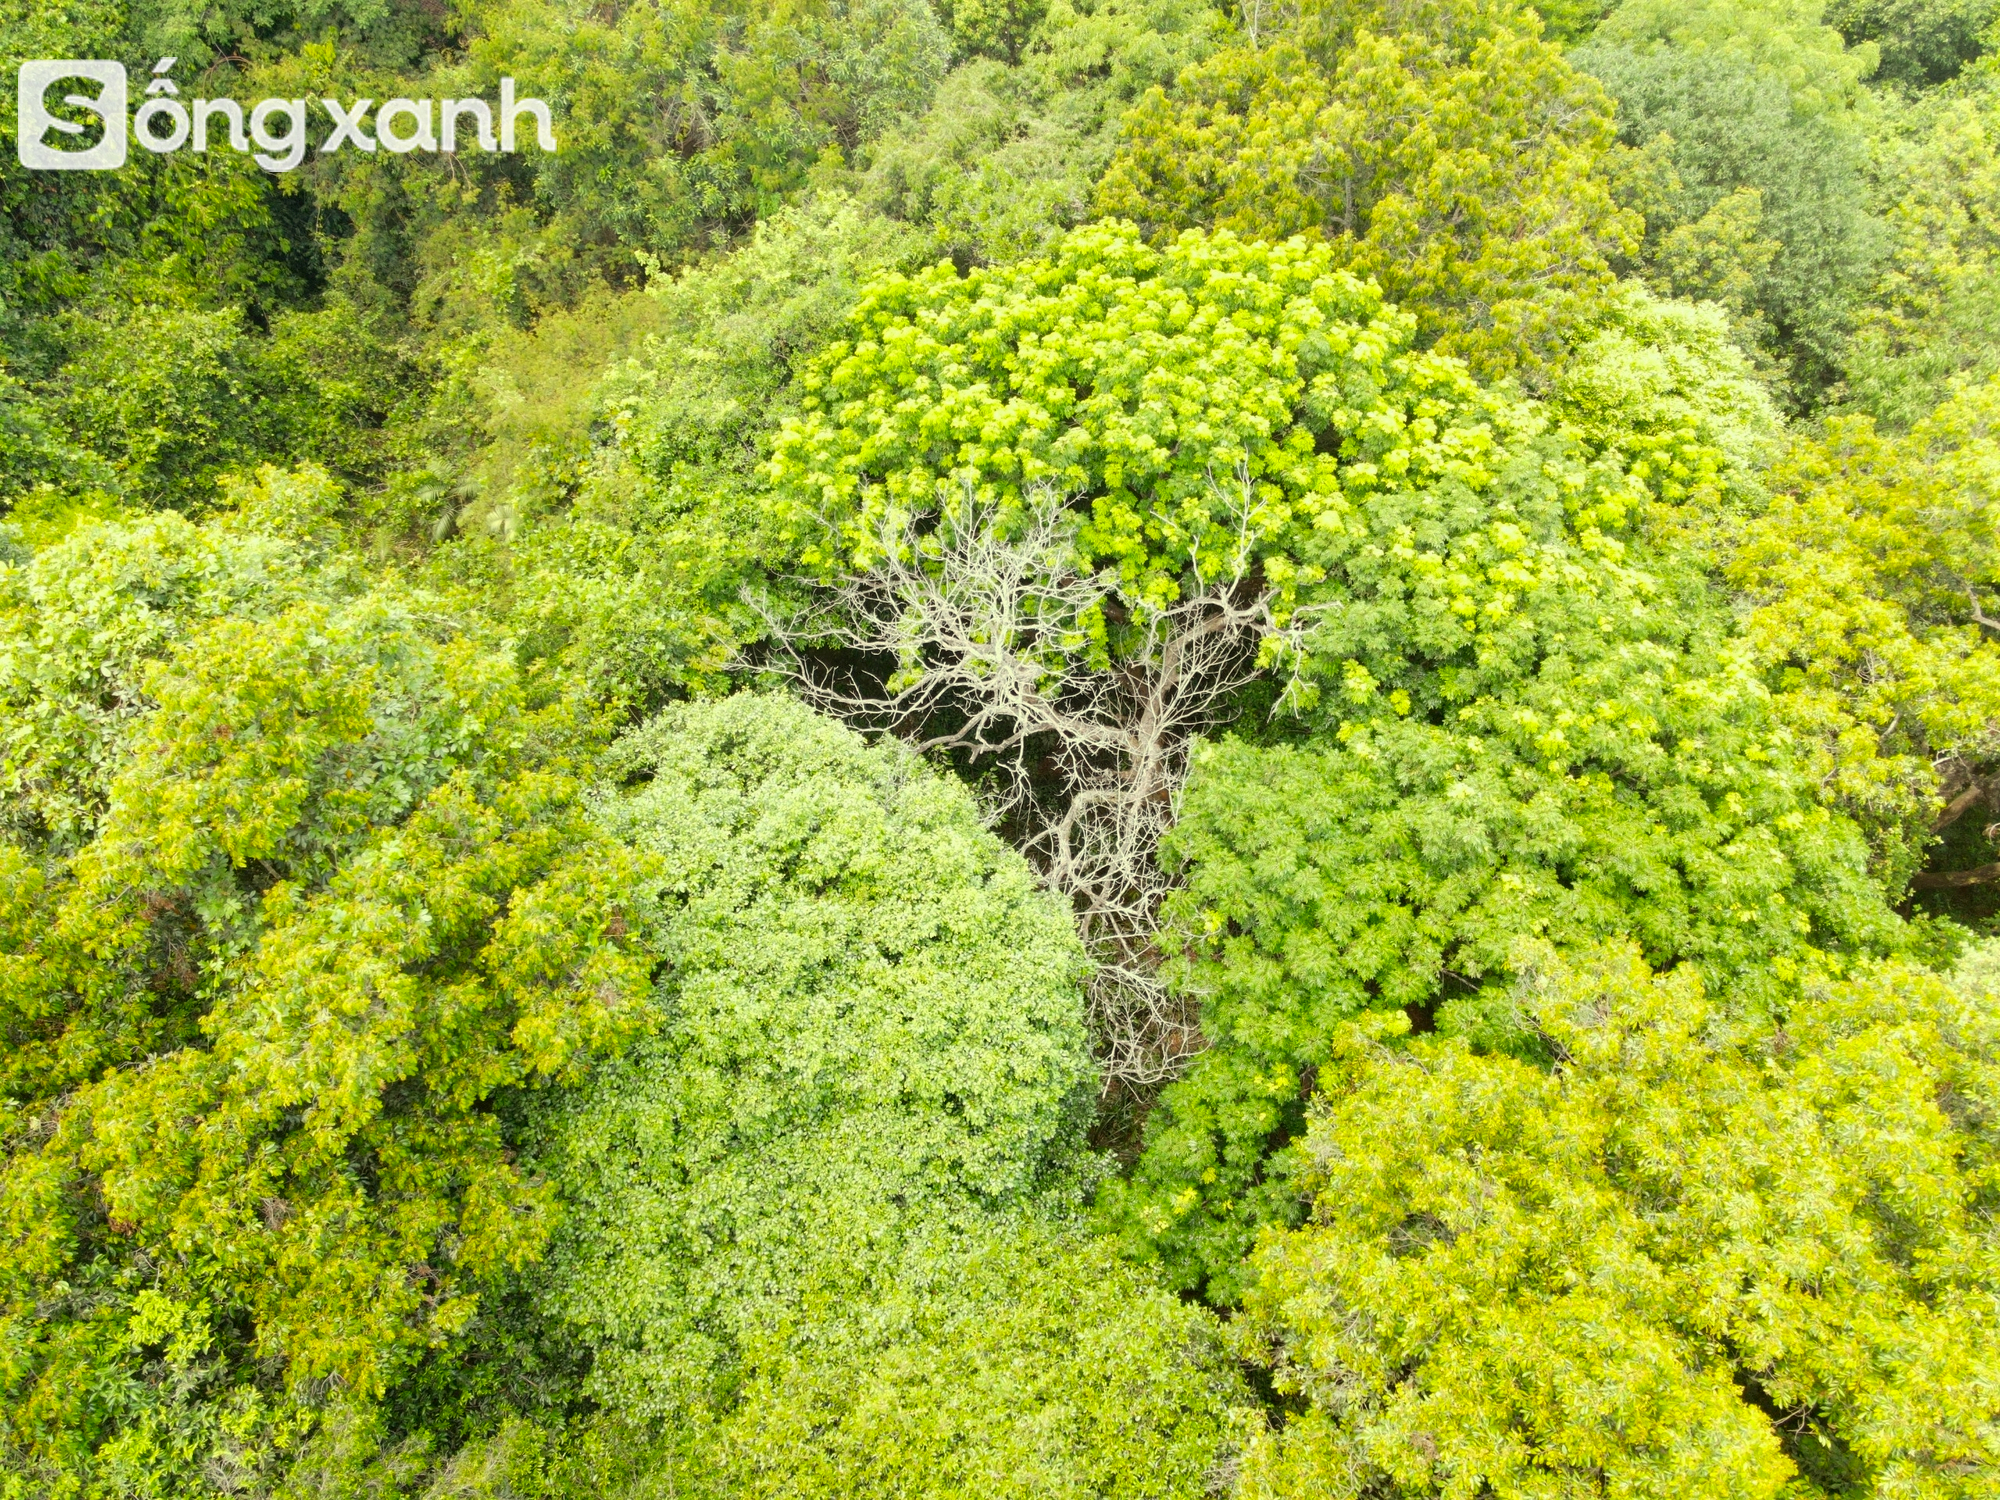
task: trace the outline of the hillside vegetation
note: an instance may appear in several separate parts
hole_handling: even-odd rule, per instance
[[[206,99],[301,101],[309,150],[136,140],[116,171],[29,171],[0,104],[0,1264],[0,1500],[1100,1497],[1104,1500],[1956,1500],[2000,1496],[2000,4],[1987,0],[325,0],[0,0],[10,59],[121,60],[141,118]],[[515,149],[398,147],[394,108],[516,96],[546,101],[554,151],[524,115]],[[334,151],[326,102],[377,110]]]

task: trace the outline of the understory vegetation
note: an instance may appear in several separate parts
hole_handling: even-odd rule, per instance
[[[0,0],[8,62],[122,59],[135,97],[259,98],[347,100],[546,99],[557,150],[318,150],[278,172],[243,149],[132,150],[123,168],[0,176],[0,1498],[938,1497],[1943,1500],[2000,1495],[2000,14],[1994,0],[207,0]]]

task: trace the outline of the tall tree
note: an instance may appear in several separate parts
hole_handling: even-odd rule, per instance
[[[1503,1494],[1974,1495],[2000,1460],[1990,1422],[1997,1330],[1987,1306],[1983,1219],[1990,1211],[1996,1045],[1992,955],[1955,985],[1925,972],[1874,966],[1805,994],[1780,1029],[1728,1027],[1689,971],[1654,977],[1629,949],[1611,947],[1567,962],[1532,954],[1510,1020],[1521,1056],[1480,1052],[1456,1037],[1392,1041],[1395,1023],[1347,1026],[1321,1076],[1324,1103],[1299,1153],[1312,1221],[1260,1245],[1239,1336],[1297,1408],[1281,1429],[1253,1437],[1244,1463],[1243,1496],[1445,1496],[1483,1485]]]
[[[1613,139],[1609,101],[1542,36],[1537,14],[1502,0],[1429,0],[1414,4],[1304,4],[1290,26],[1251,27],[1246,42],[1184,72],[1173,91],[1151,90],[1127,119],[1125,144],[1097,190],[1100,211],[1136,220],[1157,237],[1197,224],[1275,239],[1302,232],[1325,235],[1339,264],[1379,281],[1391,298],[1417,316],[1420,340],[1464,357],[1481,373],[1536,372],[1553,360],[1567,332],[1588,318],[1611,286],[1608,258],[1630,247],[1640,222],[1614,204],[1602,166]]]

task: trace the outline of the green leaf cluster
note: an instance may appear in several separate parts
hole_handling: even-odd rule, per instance
[[[1782,444],[1781,423],[1770,391],[1757,377],[1752,359],[1735,343],[1730,319],[1721,305],[1664,300],[1629,282],[1590,336],[1573,347],[1546,394],[1551,415],[1593,455],[1621,462],[1657,504],[1647,507],[1646,521],[1656,534],[1684,525],[1696,547],[1711,539],[1693,532],[1728,514],[1742,515],[1760,507],[1764,471]]]
[[[920,768],[900,746],[874,747],[789,699],[747,694],[672,710],[620,741],[608,764],[641,784],[601,805],[603,824],[663,873],[645,891],[659,909],[659,1032],[563,1102],[534,1155],[573,1207],[545,1296],[595,1351],[591,1388],[620,1409],[655,1416],[725,1404],[755,1338],[869,1292],[914,1222],[951,1223],[1025,1205],[1077,1149],[1076,1133],[1092,1081],[1077,989],[1084,965],[1066,914],[1035,886],[1025,865],[980,825],[965,791]]]
[[[1828,8],[1827,18],[1851,44],[1872,44],[1881,55],[1876,77],[1913,87],[1935,86],[1952,78],[1983,52],[1990,29],[2000,17],[1990,0],[1843,0]]]
[[[1993,1471],[1994,1328],[1987,1215],[1994,1188],[1995,995],[1986,983],[1884,965],[1808,989],[1780,1027],[1740,1027],[1687,969],[1655,977],[1631,948],[1614,945],[1563,962],[1544,949],[1526,956],[1511,1019],[1545,1049],[1549,1065],[1473,1050],[1463,1038],[1421,1037],[1391,1045],[1395,1023],[1342,1027],[1298,1161],[1311,1221],[1261,1241],[1236,1337],[1293,1405],[1284,1427],[1251,1438],[1240,1493],[1251,1496],[1519,1494],[1977,1495]]]
[[[1012,29],[1025,8],[993,7],[982,1],[977,12],[945,6],[953,18],[978,14],[982,33],[998,22],[1008,27],[1009,40],[961,42],[962,62],[941,81],[928,110],[888,129],[871,145],[856,187],[863,200],[886,214],[926,231],[936,250],[961,263],[1006,263],[1048,252],[1058,235],[1091,219],[1093,188],[1118,146],[1125,111],[1149,88],[1166,85],[1225,40],[1228,24],[1219,9],[1203,0],[1053,0],[1017,43]]]
[[[1079,997],[1082,953],[1067,916],[979,821],[964,789],[922,768],[899,745],[873,746],[789,699],[746,694],[672,710],[620,741],[606,764],[629,783],[600,804],[605,825],[655,863],[647,894],[658,906],[658,1031],[537,1117],[527,1149],[567,1206],[537,1297],[592,1353],[588,1389],[610,1414],[660,1424],[659,1467],[693,1493],[826,1495],[953,1494],[980,1475],[1007,1494],[1197,1495],[1224,1439],[1226,1405],[1240,1398],[1212,1325],[1076,1234],[1072,1199],[1091,1174],[1080,1140],[1093,1083]]]
[[[1245,544],[1287,603],[1318,576],[1304,560],[1373,494],[1460,476],[1480,483],[1509,410],[1482,394],[1455,362],[1408,352],[1409,322],[1384,306],[1379,291],[1336,267],[1330,247],[1298,238],[1273,246],[1193,231],[1156,250],[1129,225],[1112,223],[1071,234],[1050,259],[958,276],[947,264],[876,282],[805,376],[806,410],[776,436],[768,468],[788,525],[812,563],[867,562],[886,521],[982,504],[1018,517],[1032,488],[1047,487],[1086,514],[1077,543],[1087,565],[1116,566],[1131,592],[1163,604],[1178,598],[1184,581]]]
[[[492,97],[503,74],[554,108],[557,153],[315,153],[279,177],[224,149],[0,179],[0,1497],[390,1497],[1572,1495],[1958,1496],[1993,1490],[1992,945],[2000,870],[1995,84],[1992,0],[783,0],[71,1],[0,8],[9,55],[176,61],[183,97]],[[1166,682],[1160,621],[1256,617],[1199,736],[1168,733],[1146,827],[1173,826],[1128,949],[1182,1071],[1164,1087],[1104,1088],[1091,1059],[1104,988],[1076,934],[1100,930],[1038,885],[1036,817],[1070,786],[1057,730],[1019,747],[1025,799],[997,813],[975,763],[924,765],[773,692],[783,661],[861,685],[924,664],[780,635],[900,547],[1049,521],[1051,574],[1108,601],[1006,622],[1062,714]],[[1101,737],[1081,757],[1115,799],[1125,751]]]
[[[1134,219],[1161,237],[1195,224],[1276,239],[1308,230],[1325,234],[1341,266],[1375,281],[1416,316],[1423,342],[1463,356],[1484,375],[1545,367],[1576,320],[1587,320],[1610,283],[1609,258],[1629,247],[1639,223],[1614,204],[1603,164],[1613,140],[1609,105],[1597,83],[1572,67],[1529,9],[1485,0],[1441,0],[1421,5],[1304,4],[1293,26],[1267,42],[1256,33],[1182,74],[1172,94],[1156,87],[1127,117],[1125,143],[1097,190],[1099,211]]]
[[[1833,419],[1819,440],[1801,440],[1772,470],[1773,504],[1745,527],[1725,563],[1725,575],[1752,607],[1743,621],[1745,641],[1775,693],[1774,707],[1810,752],[1823,799],[1846,808],[1871,832],[1889,889],[1898,890],[1923,862],[1937,808],[1937,770],[1951,764],[1982,774],[2000,755],[2000,630],[1978,624],[2000,584],[2000,382],[1961,391],[1904,435],[1884,434],[1866,417]]]
[[[887,1298],[820,1343],[762,1371],[720,1436],[717,1472],[723,1493],[754,1496],[951,1498],[977,1489],[1003,1497],[1108,1497],[1117,1500],[1198,1500],[1226,1481],[1232,1441],[1249,1397],[1213,1317],[1165,1292],[1103,1244],[1076,1235],[1034,1229],[998,1232],[904,1266]]]
[[[328,1411],[367,1411],[391,1381],[465,1329],[493,1277],[539,1256],[552,1226],[548,1187],[521,1169],[494,1107],[497,1097],[565,1076],[646,1026],[650,959],[632,890],[643,862],[596,829],[565,759],[576,731],[528,711],[505,655],[393,589],[304,590],[286,540],[162,517],[130,533],[85,530],[35,558],[28,581],[64,608],[10,613],[6,660],[60,669],[16,677],[9,712],[68,729],[51,755],[19,768],[41,783],[39,826],[0,848],[6,894],[0,951],[0,1036],[5,1036],[0,1303],[7,1355],[0,1455],[30,1486],[101,1492],[141,1484],[183,1491],[205,1473],[272,1474]],[[250,519],[308,512],[266,492],[246,508]]]
[[[1566,946],[1629,934],[1656,964],[1688,964],[1732,1004],[1752,1014],[1780,1011],[1799,980],[1904,942],[1871,874],[1862,830],[1820,803],[1796,737],[1695,575],[1643,571],[1600,534],[1569,532],[1551,482],[1529,460],[1485,490],[1384,495],[1351,526],[1338,601],[1310,640],[1331,725],[1307,744],[1226,742],[1202,750],[1169,851],[1189,866],[1178,927],[1189,947],[1184,985],[1202,997],[1206,1051],[1160,1096],[1135,1173],[1104,1190],[1101,1221],[1180,1284],[1232,1301],[1259,1225],[1291,1216],[1299,1197],[1275,1148],[1296,1130],[1342,1020],[1366,1009],[1407,1008],[1426,1024],[1483,1036],[1516,939],[1529,934]]]
[[[1954,380],[1985,381],[1995,376],[1996,307],[2000,307],[2000,244],[1993,229],[2000,209],[2000,77],[1989,68],[1952,90],[1913,104],[1893,117],[1894,129],[1876,146],[1875,191],[1891,233],[1891,247],[1866,308],[1860,313],[1847,367],[1847,403],[1898,427],[1907,427],[1949,396]]]
[[[1716,301],[1732,310],[1744,341],[1761,352],[1789,405],[1808,406],[1839,376],[1857,313],[1887,241],[1868,194],[1867,102],[1858,83],[1875,65],[1869,48],[1846,49],[1839,34],[1819,24],[1817,8],[1782,3],[1711,5],[1690,0],[1627,0],[1574,56],[1617,99],[1619,137],[1629,154],[1619,166],[1620,198],[1645,216],[1646,234],[1629,264],[1664,292]]]

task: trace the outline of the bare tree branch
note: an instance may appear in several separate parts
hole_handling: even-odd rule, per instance
[[[1954,824],[1966,813],[1988,797],[1992,789],[1987,782],[1975,780],[1950,799],[1934,820],[1932,826],[1932,832],[1940,832]]]
[[[1916,875],[1912,882],[1915,887],[1925,889],[1939,889],[1962,888],[2000,881],[2000,862],[1970,869],[1944,872],[1923,872]]]
[[[1160,982],[1161,908],[1178,881],[1158,860],[1159,843],[1176,818],[1195,739],[1227,718],[1234,695],[1260,672],[1260,662],[1296,660],[1301,618],[1279,621],[1254,566],[1254,495],[1246,473],[1214,488],[1232,522],[1194,548],[1178,601],[1164,604],[1134,596],[1112,568],[1090,573],[1079,562],[1075,514],[1055,490],[1032,491],[1022,514],[1004,516],[972,495],[926,530],[922,520],[888,520],[873,541],[879,564],[812,590],[813,603],[786,614],[754,599],[808,698],[865,731],[894,733],[922,751],[960,754],[981,772],[991,817],[1009,831],[1048,885],[1071,901],[1083,942],[1097,966],[1089,991],[1092,1026],[1106,1085],[1145,1090],[1178,1072],[1204,1044],[1193,1005]]]
[[[1973,621],[1982,628],[2000,636],[2000,621],[1986,615],[1981,608],[1976,589],[1968,586],[1967,592],[1970,603]]]

